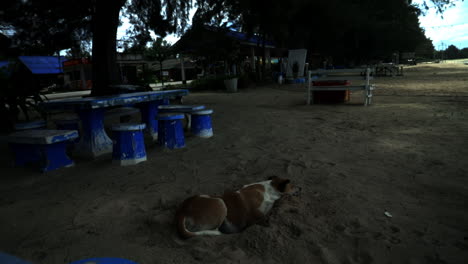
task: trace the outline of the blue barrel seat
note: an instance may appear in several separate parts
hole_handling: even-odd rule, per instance
[[[185,128],[187,131],[190,130],[191,126],[191,114],[192,112],[201,110],[205,109],[205,105],[162,105],[158,107],[160,113],[183,113],[185,116],[186,123],[185,124]]]
[[[117,124],[112,126],[113,136],[113,149],[112,153],[113,161],[121,165],[121,166],[134,165],[147,160],[143,134],[143,130],[147,126],[144,124],[140,124],[125,123],[121,124]]]
[[[181,148],[185,147],[185,141],[184,132],[182,126],[182,119],[184,119],[184,115],[180,113],[162,113],[157,116],[159,132],[158,133],[158,143],[162,146],[171,149]]]
[[[213,131],[211,119],[211,115],[214,111],[211,109],[207,109],[203,110],[192,112],[192,122],[191,131],[192,135],[203,138],[209,138],[213,136]]]

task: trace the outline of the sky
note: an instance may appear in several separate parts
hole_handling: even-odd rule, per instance
[[[435,9],[431,9],[424,15],[419,17],[420,25],[425,31],[426,36],[432,40],[434,47],[438,50],[445,49],[450,45],[454,45],[460,49],[467,47],[468,49],[468,1],[457,1],[455,6],[448,9],[443,13],[443,19],[441,15],[436,13]],[[423,0],[414,0],[413,3],[421,3]]]
[[[426,36],[432,40],[434,47],[438,50],[445,49],[450,45],[454,45],[460,49],[467,47],[468,49],[468,0],[462,1],[458,0],[454,6],[448,9],[443,13],[443,17],[439,14],[437,14],[436,10],[433,8],[426,12],[426,14],[419,17],[420,25],[425,31]],[[124,20],[122,25],[118,30],[118,39],[121,39],[125,34],[126,29],[129,27],[128,21]],[[180,38],[174,35],[168,35],[165,39],[170,43],[174,43]],[[424,0],[413,0],[413,3],[422,3]],[[192,17],[196,9],[192,9],[190,16]]]

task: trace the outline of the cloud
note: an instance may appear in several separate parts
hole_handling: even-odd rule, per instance
[[[419,19],[421,26],[425,29],[425,33],[427,37],[433,40],[434,46],[438,49],[446,48],[449,45],[454,45],[459,48],[468,47],[468,41],[466,37],[468,34],[468,11],[468,1],[457,1],[453,7],[447,9],[442,15],[437,13],[434,8],[430,9],[425,16],[420,16]],[[413,3],[421,3],[423,0],[417,0]]]

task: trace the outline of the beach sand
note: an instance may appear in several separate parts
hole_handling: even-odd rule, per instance
[[[184,100],[188,104],[203,104],[215,111],[213,115],[214,137],[210,139],[186,138],[186,149],[167,150],[147,144],[148,161],[135,166],[119,167],[105,158],[93,161],[78,160],[75,167],[42,174],[19,168],[10,168],[6,146],[2,146],[0,189],[0,250],[37,263],[60,264],[91,257],[119,257],[131,259],[141,264],[170,263],[326,263],[330,264],[375,263],[467,263],[468,257],[468,66],[461,64],[424,64],[405,68],[405,76],[377,78],[373,104],[368,107],[362,106],[362,94],[354,93],[349,104],[305,105],[305,88],[292,85],[272,85],[242,90],[238,93],[208,92],[193,93]],[[255,225],[238,234],[200,237],[184,240],[178,238],[173,223],[175,209],[186,198],[195,194],[220,194],[227,189],[238,189],[243,185],[263,180],[272,175],[289,178],[303,189],[298,197],[285,197],[274,208],[266,225]]]

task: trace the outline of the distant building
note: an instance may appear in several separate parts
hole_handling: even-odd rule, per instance
[[[117,58],[116,60],[120,71],[121,77],[123,83],[129,83],[134,84],[139,82],[143,75],[144,71],[148,70],[151,62],[145,58],[143,54],[139,53],[117,53]]]
[[[215,59],[227,61],[235,55],[242,65],[235,65],[241,70],[249,72],[255,72],[258,65],[265,63],[266,69],[270,70],[272,67],[272,62],[276,64],[282,58],[287,57],[287,49],[283,49],[277,48],[274,42],[270,40],[265,40],[261,37],[257,35],[251,35],[233,30],[219,28],[207,26],[199,26],[190,30],[180,38],[178,42],[174,44],[173,49],[178,52],[187,56],[202,58],[210,56]],[[215,65],[213,60],[208,63],[203,65],[204,68],[209,68],[213,65]],[[232,71],[229,66],[225,65],[226,71]],[[265,58],[265,62],[262,62],[263,58]],[[214,70],[204,69],[210,71]],[[277,70],[279,71],[279,65]]]
[[[88,90],[92,88],[92,71],[91,60],[87,58],[79,58],[77,59],[71,59],[63,63],[64,78],[65,84],[71,90]]]
[[[182,70],[181,59],[171,58],[163,61],[162,66],[162,70],[159,62],[151,62],[151,71],[155,73],[158,79],[160,79],[161,70],[164,81],[182,81]],[[195,61],[189,58],[183,58],[185,75],[185,80],[191,80],[197,78],[197,74],[201,74],[201,69],[197,65]]]

